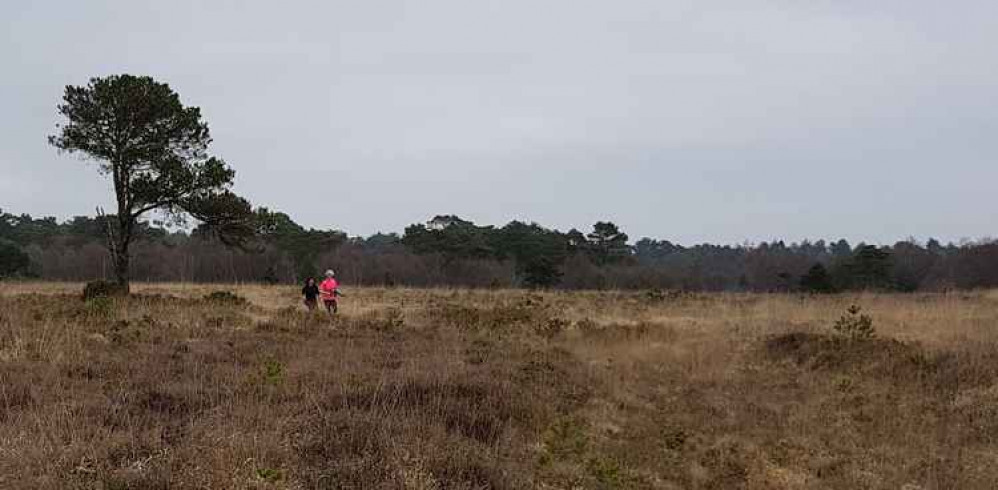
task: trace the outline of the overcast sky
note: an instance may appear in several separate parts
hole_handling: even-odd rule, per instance
[[[9,1],[0,7],[0,209],[63,218],[112,204],[110,185],[89,165],[47,146],[65,84],[84,85],[89,77],[119,73],[146,74],[170,84],[188,105],[200,106],[214,136],[213,151],[237,169],[236,190],[256,204],[284,211],[305,226],[343,229],[354,235],[398,230],[438,214],[454,214],[488,225],[528,219],[554,228],[589,228],[595,220],[613,220],[634,238],[650,236],[686,243],[835,238],[887,242],[911,236],[955,240],[998,235],[998,1],[746,1],[590,0],[232,1]]]

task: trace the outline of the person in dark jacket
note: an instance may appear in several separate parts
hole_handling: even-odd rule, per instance
[[[314,278],[308,278],[305,285],[302,290],[302,294],[304,297],[304,303],[309,310],[311,311],[315,310],[318,305],[318,297],[320,293],[319,288]]]

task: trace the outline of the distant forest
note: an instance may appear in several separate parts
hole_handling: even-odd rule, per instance
[[[530,287],[574,289],[639,289],[780,292],[798,291],[819,293],[852,290],[933,291],[998,287],[998,242],[989,240],[956,245],[930,240],[923,244],[908,240],[885,246],[821,240],[787,244],[781,241],[751,245],[681,245],[645,237],[633,243],[614,223],[600,222],[587,231],[558,231],[533,223],[511,222],[501,227],[479,225],[455,216],[437,216],[426,223],[409,225],[402,234],[376,234],[365,238],[349,236],[342,231],[308,229],[294,222],[287,214],[260,208],[253,212],[254,239],[239,247],[227,246],[204,224],[186,233],[144,221],[132,253],[132,278],[141,281],[246,282],[295,283],[333,267],[343,282],[352,285],[403,286]],[[67,221],[0,212],[0,278],[32,278],[80,281],[112,277],[112,266],[106,244],[108,218],[75,217]]]

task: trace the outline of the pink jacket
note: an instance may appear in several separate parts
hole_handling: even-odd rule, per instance
[[[327,278],[321,282],[319,286],[320,293],[322,300],[332,300],[336,299],[335,295],[335,291],[338,287],[338,281],[333,278]]]

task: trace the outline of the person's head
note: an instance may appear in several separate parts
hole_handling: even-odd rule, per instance
[[[311,285],[315,285],[315,279],[311,277],[308,277],[306,281],[306,285],[313,286]]]
[[[334,278],[335,276],[335,272],[331,269],[330,269],[325,272],[325,277],[328,278]]]

